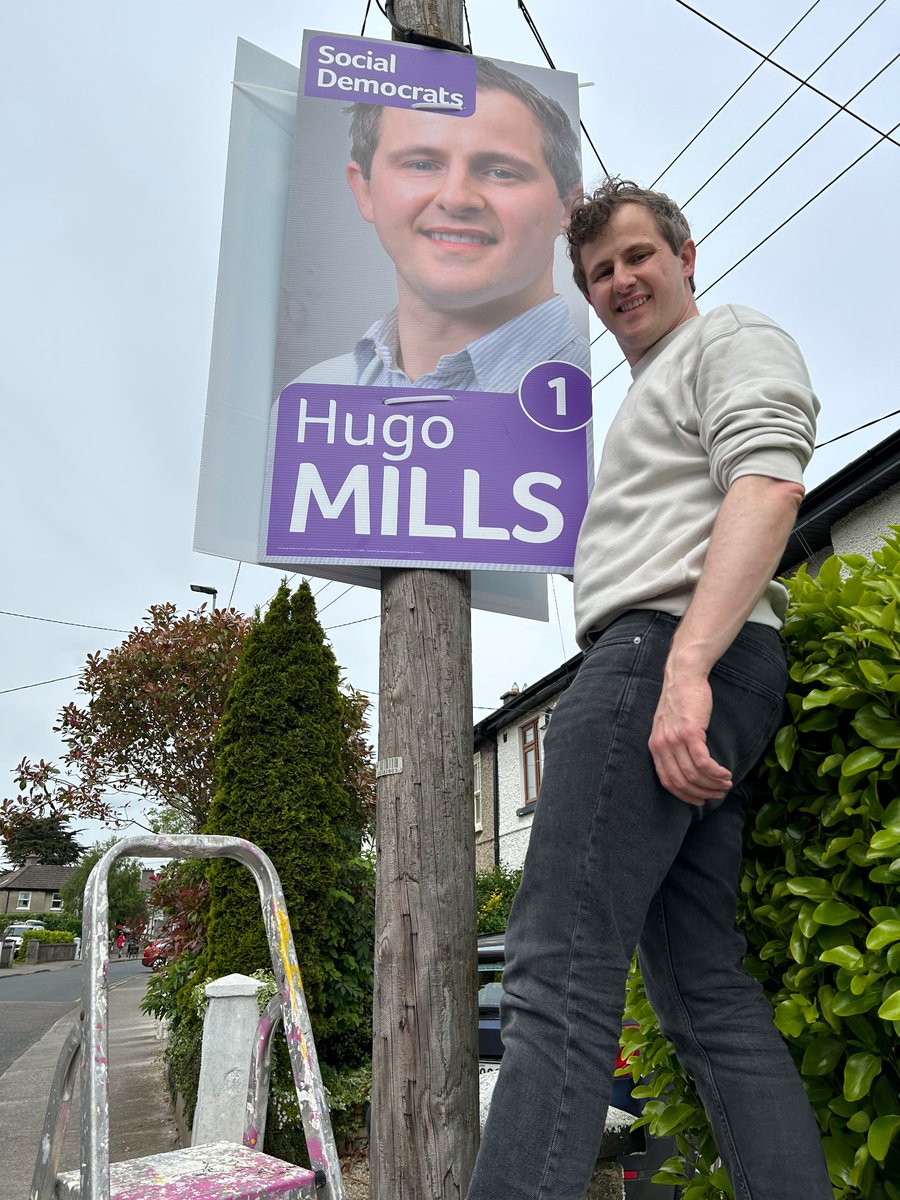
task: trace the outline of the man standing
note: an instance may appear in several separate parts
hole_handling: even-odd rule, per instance
[[[362,218],[372,224],[396,271],[398,307],[370,327],[352,352],[310,367],[296,381],[395,387],[414,385],[423,389],[515,392],[529,367],[544,361],[568,361],[590,374],[590,355],[587,339],[574,328],[565,299],[555,293],[553,279],[554,247],[567,225],[572,202],[582,188],[578,140],[564,108],[523,79],[485,59],[477,59],[477,109],[470,117],[357,103],[352,107],[351,154],[347,177]]]
[[[693,299],[694,246],[683,214],[668,197],[614,178],[575,209],[568,234],[576,281],[627,357],[634,380],[610,428],[579,540],[575,572],[576,631],[586,655],[577,677],[558,704],[545,743],[545,770],[522,882],[508,929],[503,1012],[504,1058],[468,1200],[582,1200],[596,1159],[611,1088],[628,968],[636,946],[647,991],[663,1029],[697,1085],[736,1195],[743,1200],[833,1200],[816,1123],[765,996],[741,967],[746,946],[734,923],[748,776],[780,722],[787,674],[779,630],[787,596],[772,578],[803,495],[802,471],[812,451],[817,403],[798,347],[772,320],[752,310],[729,304],[701,316]]]

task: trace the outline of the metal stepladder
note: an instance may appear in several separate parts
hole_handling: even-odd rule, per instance
[[[83,996],[81,1017],[68,1034],[57,1064],[33,1178],[30,1200],[218,1200],[223,1194],[235,1200],[345,1200],[341,1173],[282,888],[271,860],[251,842],[231,837],[196,835],[162,836],[134,837],[117,842],[96,864],[86,884],[83,909]],[[165,858],[232,858],[251,870],[257,883],[278,992],[260,1022],[260,1034],[249,1072],[244,1144],[218,1142],[109,1165],[108,961],[108,874],[116,859],[124,855]],[[283,1021],[311,1170],[267,1156],[255,1147],[263,1141],[272,1031],[279,1019]],[[79,1063],[81,1080],[81,1170],[58,1175],[59,1159]]]

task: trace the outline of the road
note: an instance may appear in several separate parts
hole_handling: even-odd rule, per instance
[[[82,970],[77,966],[68,969],[17,974],[14,969],[0,973],[0,1076],[57,1021],[80,1004],[82,985]],[[114,960],[110,961],[109,981],[111,985],[138,974],[149,977],[150,973],[138,960]]]

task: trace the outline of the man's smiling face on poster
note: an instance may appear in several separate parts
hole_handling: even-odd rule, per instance
[[[397,268],[400,301],[411,309],[451,312],[488,306],[496,308],[498,324],[552,297],[554,244],[569,215],[569,199],[563,200],[545,157],[541,129],[532,112],[515,96],[500,90],[479,91],[476,113],[467,118],[391,107],[383,109],[368,179],[357,162],[349,164],[348,177],[362,216],[374,225],[380,241]]]

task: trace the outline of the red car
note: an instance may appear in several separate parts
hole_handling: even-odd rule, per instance
[[[142,959],[142,965],[155,971],[160,969],[166,965],[169,957],[170,953],[162,941],[150,941],[144,949]]]

